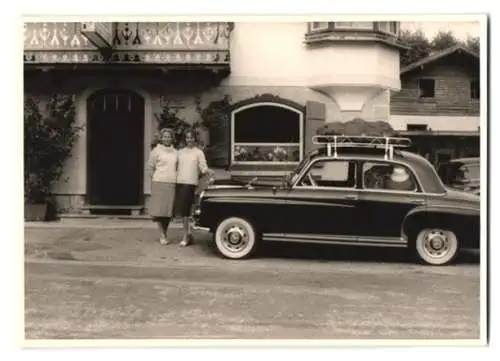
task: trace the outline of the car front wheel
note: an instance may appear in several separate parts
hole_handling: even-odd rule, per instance
[[[416,253],[420,261],[427,264],[438,266],[445,265],[453,261],[457,255],[459,250],[459,244],[456,236],[452,231],[434,228],[428,228],[420,231],[415,240],[415,247]]]
[[[256,249],[258,243],[255,229],[247,220],[237,217],[231,217],[223,220],[217,227],[214,236],[215,242],[217,249],[222,256],[232,259],[242,259],[250,257]]]

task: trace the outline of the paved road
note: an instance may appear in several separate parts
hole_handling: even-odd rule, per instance
[[[27,339],[174,338],[237,338],[416,339],[470,339],[479,337],[479,266],[476,256],[463,255],[457,265],[446,267],[427,267],[408,263],[403,252],[378,250],[295,245],[291,248],[281,245],[266,247],[257,259],[242,261],[229,261],[217,257],[202,235],[195,246],[183,249],[173,245],[162,247],[153,241],[155,231],[123,230],[127,238],[112,230],[96,232],[79,229],[44,233],[39,230],[26,230],[26,273],[25,330]]]

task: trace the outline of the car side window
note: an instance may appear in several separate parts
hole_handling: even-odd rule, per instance
[[[299,186],[318,187],[339,187],[354,188],[356,183],[356,178],[355,163],[353,162],[342,160],[334,160],[327,159],[314,162],[298,183]]]
[[[364,162],[362,170],[363,189],[374,189],[391,191],[402,191],[417,192],[417,183],[412,172],[406,167],[402,165],[383,162]]]

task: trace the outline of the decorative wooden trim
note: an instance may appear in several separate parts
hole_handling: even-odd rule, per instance
[[[24,54],[23,58],[25,64],[94,63],[134,63],[157,64],[229,64],[230,60],[230,35],[233,27],[232,23],[224,22],[183,22],[147,23],[143,22],[105,23],[54,23],[24,23]]]
[[[304,105],[288,99],[282,98],[274,94],[270,93],[263,93],[250,98],[245,99],[238,102],[232,105],[230,109],[231,113],[240,108],[251,104],[258,103],[273,103],[285,105],[292,108],[296,109],[297,111],[302,112],[305,116],[305,111],[306,109]]]
[[[70,64],[77,63],[112,64],[116,63],[121,64],[222,64],[230,64],[229,51],[124,51],[114,52],[107,56],[98,51],[25,51],[23,57],[24,64]]]

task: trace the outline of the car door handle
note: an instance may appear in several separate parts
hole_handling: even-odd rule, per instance
[[[357,200],[358,198],[358,196],[356,195],[347,195],[343,196],[344,199],[353,200]]]
[[[424,204],[424,200],[416,199],[412,199],[411,198],[410,203],[416,204],[420,204],[418,205]]]

